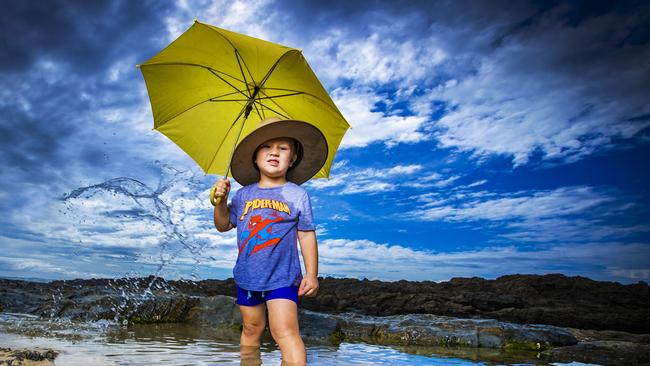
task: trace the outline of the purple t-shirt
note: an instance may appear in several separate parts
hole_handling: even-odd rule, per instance
[[[229,206],[231,223],[237,227],[238,257],[233,273],[236,284],[244,289],[254,291],[266,291],[293,285],[299,286],[302,279],[302,275],[297,245],[297,230],[306,231],[315,230],[310,200],[306,190],[290,181],[282,186],[267,188],[260,188],[257,183],[246,186],[236,192]]]

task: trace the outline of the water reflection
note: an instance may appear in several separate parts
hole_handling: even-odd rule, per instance
[[[179,324],[139,325],[127,326],[87,323],[51,322],[37,318],[13,314],[1,313],[0,318],[0,346],[13,348],[36,347],[52,348],[61,352],[55,363],[59,365],[213,365],[281,365],[281,351],[272,343],[264,341],[261,347],[239,347],[239,339],[223,338],[224,333],[217,330]],[[361,344],[342,343],[339,347],[307,344],[308,365],[452,365],[478,365],[482,363],[446,357],[436,357],[429,353],[409,354],[394,348]],[[72,333],[76,334],[74,340],[66,336]]]
[[[147,365],[281,365],[281,353],[274,343],[266,341],[259,347],[240,347],[238,333],[183,324],[137,325],[123,326],[108,322],[86,323],[75,323],[63,321],[48,321],[35,317],[18,314],[0,313],[0,347],[18,348],[31,347],[51,348],[61,352],[56,361],[56,365]],[[527,352],[505,352],[497,349],[450,347],[391,347],[358,343],[342,343],[338,347],[306,343],[308,365],[324,366],[341,365],[552,365],[588,365],[575,362],[565,364],[549,362],[538,354]]]
[[[254,346],[240,346],[240,362],[241,366],[258,366],[262,365],[261,352],[260,347]]]

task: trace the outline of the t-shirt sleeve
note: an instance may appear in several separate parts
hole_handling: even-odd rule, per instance
[[[300,200],[299,205],[299,213],[298,224],[297,229],[301,231],[308,231],[315,230],[315,225],[314,225],[312,209],[309,195],[305,191],[305,193]]]
[[[235,227],[237,226],[237,218],[239,215],[237,211],[238,208],[240,207],[239,202],[239,194],[241,190],[238,190],[232,198],[230,204],[228,204],[230,219],[231,224]]]

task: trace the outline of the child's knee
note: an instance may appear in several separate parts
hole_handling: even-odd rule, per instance
[[[265,328],[265,324],[262,322],[263,323],[255,322],[244,322],[242,327],[242,331],[246,336],[251,337],[256,337],[261,336]]]
[[[278,342],[283,339],[287,338],[300,337],[300,333],[298,328],[296,327],[279,326],[271,326],[270,329],[272,337]]]

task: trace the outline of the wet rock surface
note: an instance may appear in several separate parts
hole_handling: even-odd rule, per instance
[[[396,315],[383,317],[369,316],[352,313],[326,314],[302,310],[301,315],[301,323],[306,331],[307,339],[314,319],[321,318],[316,330],[332,329],[340,341],[350,341],[384,345],[427,346],[435,345],[515,349],[539,351],[556,346],[574,345],[578,342],[571,333],[559,327],[543,325],[522,325],[490,319],[465,319],[425,314]]]
[[[587,363],[595,363],[605,365],[650,365],[650,334],[634,334],[626,332],[585,330],[570,328],[565,329],[572,333],[579,342],[574,345],[550,349],[544,353],[557,362],[570,362],[575,361]]]
[[[32,366],[41,365],[43,366],[48,365],[54,365],[53,361],[59,353],[50,349],[32,348],[34,349],[13,349],[0,347],[0,366],[11,366],[34,365]]]

